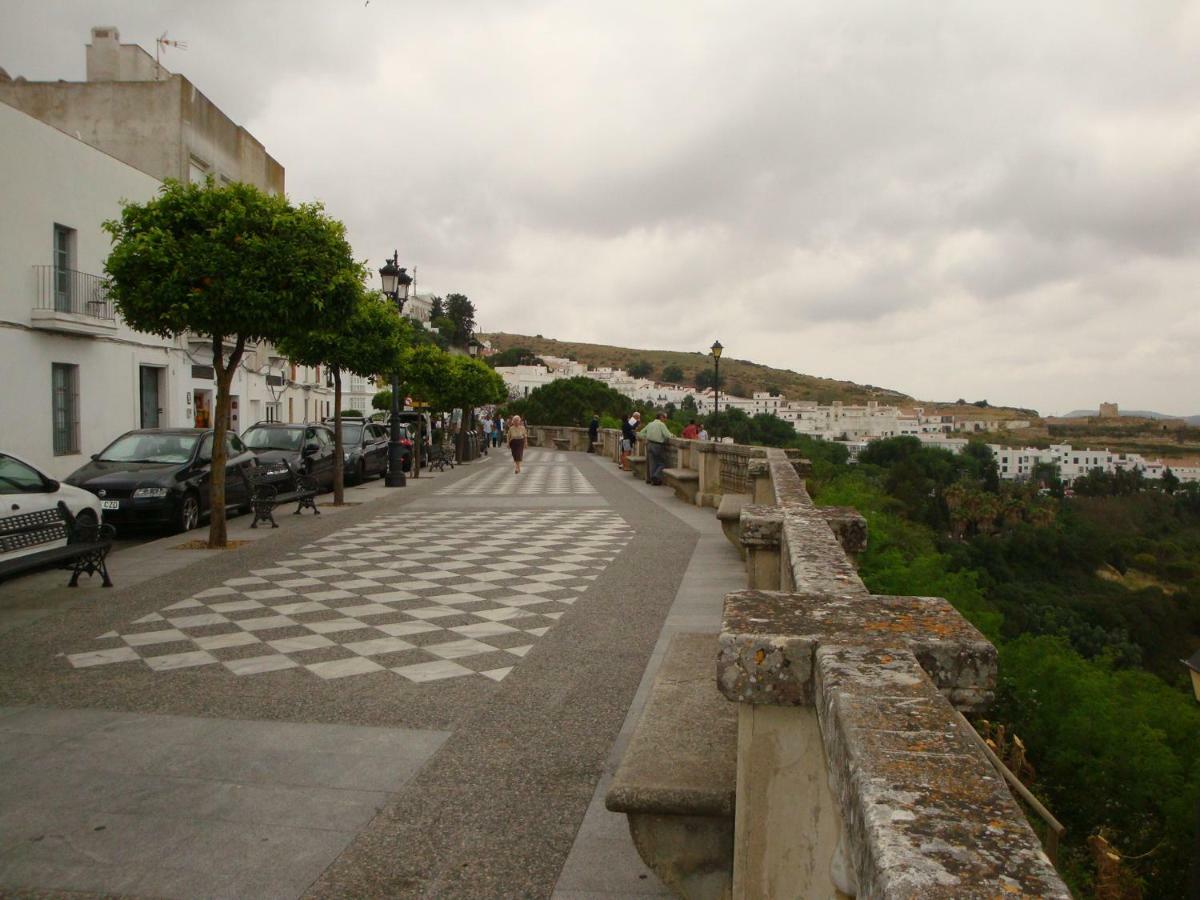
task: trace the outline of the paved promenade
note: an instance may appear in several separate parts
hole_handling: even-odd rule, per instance
[[[676,503],[665,490],[645,487],[598,457],[532,448],[518,477],[502,453],[390,492],[376,483],[347,493],[356,505],[305,517],[282,516],[280,530],[247,532],[245,519],[234,520],[230,537],[254,541],[231,552],[179,550],[179,536],[121,551],[111,559],[117,589],[68,591],[57,572],[0,585],[0,890],[167,897],[610,897],[663,892],[638,861],[619,818],[602,810],[602,792],[642,701],[650,674],[673,630],[716,630],[723,592],[743,586],[740,563],[711,513]]]

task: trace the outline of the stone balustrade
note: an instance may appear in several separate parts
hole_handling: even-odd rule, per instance
[[[872,595],[858,576],[851,555],[866,546],[865,521],[852,509],[816,509],[803,483],[807,464],[782,450],[674,439],[669,466],[698,473],[697,506],[720,507],[726,494],[740,502],[725,504],[726,514],[740,506],[737,532],[745,554],[748,589],[728,595],[715,654],[715,686],[736,708],[736,741],[728,719],[716,713],[680,718],[641,743],[654,749],[621,764],[608,805],[629,814],[635,841],[646,860],[681,896],[930,898],[1071,897],[1008,789],[956,712],[982,711],[992,699],[997,665],[995,648],[944,599]],[[682,805],[672,821],[669,793],[647,785],[647,769],[672,769],[669,732],[693,757],[686,784],[688,796],[727,797],[727,776],[707,776],[695,750],[736,755],[732,860],[710,858],[727,850],[721,827],[699,826],[698,811],[720,818],[720,803]],[[535,445],[587,448],[587,429],[531,427]],[[603,429],[599,440],[605,457],[618,460],[620,432]],[[684,708],[684,700],[673,695],[647,710]],[[679,691],[686,678],[666,678],[661,689]],[[703,739],[729,733],[728,743]],[[680,849],[692,834],[691,856]],[[723,865],[732,878],[713,875]],[[705,700],[693,708],[713,710]]]

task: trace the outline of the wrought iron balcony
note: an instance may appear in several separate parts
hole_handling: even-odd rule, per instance
[[[34,319],[44,321],[55,318],[46,314],[60,314],[97,320],[110,326],[115,325],[115,310],[109,297],[105,279],[95,275],[50,265],[34,266],[37,282],[37,294]]]

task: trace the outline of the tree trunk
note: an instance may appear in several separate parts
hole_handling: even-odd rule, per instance
[[[333,482],[334,492],[334,506],[340,506],[344,504],[344,463],[343,440],[341,425],[342,393],[339,367],[332,367],[335,387],[334,423],[335,443],[334,478]]]
[[[240,335],[227,363],[222,363],[222,336],[213,336],[213,366],[217,384],[217,395],[215,405],[214,435],[210,475],[210,526],[208,547],[214,549],[227,547],[227,534],[225,508],[225,485],[227,459],[226,442],[231,405],[230,389],[233,375],[240,361],[244,348],[245,340]]]

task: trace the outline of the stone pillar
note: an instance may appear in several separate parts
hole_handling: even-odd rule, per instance
[[[781,570],[782,562],[781,547],[783,512],[779,507],[752,505],[743,507],[740,518],[740,534],[742,544],[746,551],[747,582],[750,588],[756,590],[779,590],[781,586]]]
[[[765,458],[750,458],[747,463],[750,492],[753,503],[761,505],[774,504],[776,500],[771,475],[771,469],[769,460]]]
[[[697,505],[715,508],[719,506],[722,494],[720,474],[720,462],[716,447],[712,442],[695,442],[693,452],[697,461],[697,468],[700,475],[700,479],[697,497]]]
[[[791,593],[745,590],[726,596],[717,670],[718,686],[727,699],[740,704],[734,871],[734,898],[855,896],[895,898],[1025,896],[1066,900],[1070,897],[1004,782],[969,735],[961,732],[955,709],[976,710],[989,702],[996,672],[996,649],[943,599],[875,596],[864,593]]]

